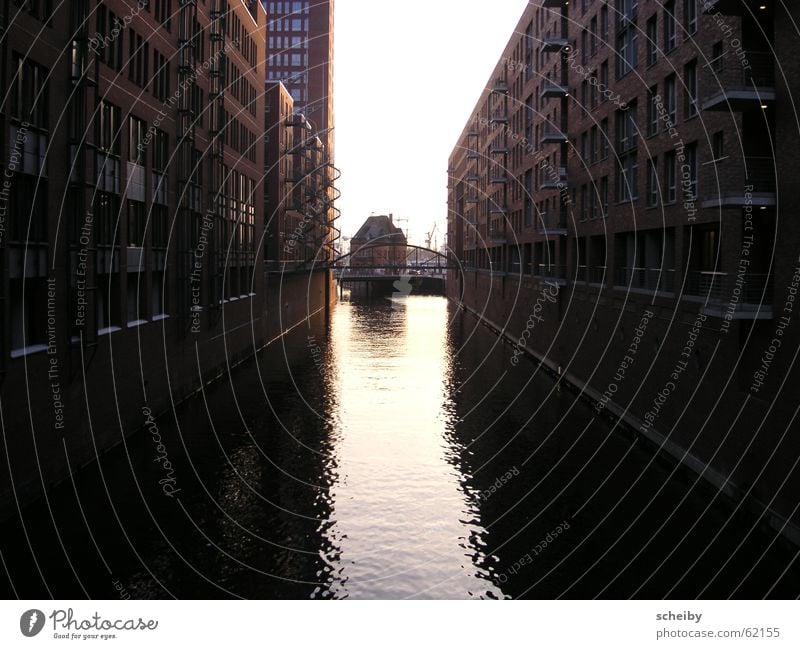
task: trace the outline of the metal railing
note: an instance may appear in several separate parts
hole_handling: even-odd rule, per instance
[[[550,264],[534,264],[534,275],[540,277],[547,279],[554,279],[565,280],[567,276],[567,270],[565,266],[562,266]]]
[[[749,273],[743,275],[721,272],[689,271],[686,276],[685,295],[701,297],[715,303],[724,303],[735,302],[739,304],[757,305],[762,302],[771,303],[773,286],[773,275]]]
[[[615,285],[620,286],[651,291],[663,291],[670,292],[674,291],[675,283],[675,269],[650,268],[626,267],[617,269],[615,273]]]
[[[606,278],[606,266],[593,266],[579,265],[576,270],[575,282],[585,282],[599,284],[604,283]]]
[[[715,71],[716,79],[711,78],[703,96],[705,100],[718,95],[722,91],[735,89],[772,88],[775,84],[775,56],[768,52],[743,51],[735,59],[731,53],[723,63],[723,69]]]

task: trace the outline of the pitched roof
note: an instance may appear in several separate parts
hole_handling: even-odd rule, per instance
[[[384,214],[379,216],[369,216],[353,238],[357,240],[364,240],[369,241],[375,239],[380,239],[383,241],[397,243],[406,243],[406,237],[401,229],[393,225],[389,217]]]

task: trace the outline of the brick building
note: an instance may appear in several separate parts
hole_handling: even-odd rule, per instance
[[[317,208],[328,232],[321,251],[327,259],[333,259],[340,234],[336,227],[339,211],[334,205],[338,195],[335,182],[339,174],[335,168],[333,91],[334,31],[334,0],[313,1],[309,0],[280,1],[262,1],[269,15],[267,27],[267,84],[282,82],[292,99],[294,112],[303,115],[303,125],[311,136],[318,138],[322,148],[317,149],[320,159],[313,173],[321,176],[324,193],[314,193],[311,200],[322,202]]]
[[[145,412],[155,416],[310,315],[326,308],[329,292],[325,276],[303,284],[304,300],[280,302],[264,268],[264,92],[267,15],[256,1],[78,0],[67,3],[6,1],[2,3],[0,57],[5,93],[0,110],[4,186],[0,193],[0,398],[5,436],[0,483],[0,517],[15,501],[34,496],[145,425]]]
[[[401,228],[394,225],[392,215],[369,216],[350,241],[350,265],[354,267],[382,267],[391,266],[404,267],[407,263],[407,239]]]
[[[785,399],[800,335],[800,316],[793,305],[800,278],[800,230],[792,218],[798,200],[798,127],[792,116],[792,98],[799,87],[796,40],[788,26],[798,19],[798,11],[772,1],[620,0],[535,0],[527,6],[449,160],[448,245],[467,267],[463,274],[452,273],[448,287],[452,297],[473,310],[596,403],[598,412],[619,415],[630,427],[732,497],[746,501],[797,542],[798,481],[793,472],[800,446],[793,399]],[[531,320],[531,310],[544,290],[549,296]]]

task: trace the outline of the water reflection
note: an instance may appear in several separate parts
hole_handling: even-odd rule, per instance
[[[50,500],[25,509],[21,518],[3,523],[0,550],[9,578],[2,591],[8,597],[115,598],[117,582],[133,597],[374,598],[695,597],[703,588],[706,597],[796,596],[799,578],[790,553],[738,512],[722,536],[716,533],[730,518],[730,509],[696,484],[656,461],[654,453],[598,418],[588,406],[525,360],[512,367],[509,349],[498,338],[440,297],[413,296],[406,298],[344,301],[336,307],[330,322],[317,319],[157,422],[180,487],[179,499],[163,497],[151,439],[141,433],[51,493]]]
[[[331,490],[333,524],[327,542],[341,549],[336,577],[320,595],[336,597],[459,597],[499,592],[472,561],[481,551],[475,540],[483,533],[463,489],[460,459],[464,449],[452,434],[452,396],[448,390],[453,352],[448,335],[446,302],[439,297],[341,303],[331,323],[337,373],[335,415],[341,426],[334,451],[339,459],[339,475]]]

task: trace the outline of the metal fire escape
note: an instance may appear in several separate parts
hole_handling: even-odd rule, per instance
[[[195,137],[195,118],[191,98],[193,85],[196,80],[197,47],[197,9],[195,0],[180,0],[179,13],[179,38],[178,67],[179,87],[177,125],[178,196],[179,196],[177,227],[177,272],[178,310],[184,336],[188,333],[191,323],[192,298],[190,277],[192,272],[193,218],[191,209],[192,195],[193,157]]]
[[[210,161],[211,173],[211,186],[208,199],[208,217],[214,221],[214,250],[209,256],[208,266],[210,293],[210,302],[218,318],[224,296],[224,284],[227,274],[225,267],[225,252],[228,246],[223,233],[227,232],[225,226],[227,194],[225,189],[228,179],[225,173],[224,158],[224,140],[227,120],[224,101],[225,81],[225,74],[227,59],[224,46],[228,8],[227,0],[212,0],[211,5],[209,78],[209,96],[211,151]]]

